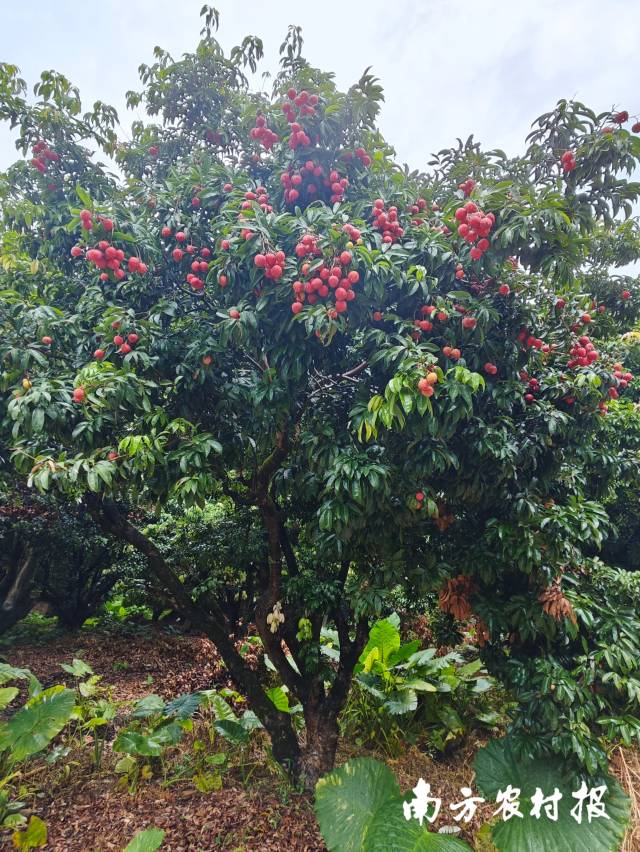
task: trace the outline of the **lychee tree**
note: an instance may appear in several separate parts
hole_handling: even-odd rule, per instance
[[[60,91],[50,111],[29,105],[15,69],[4,66],[1,91],[31,162],[13,166],[2,179],[4,273],[0,307],[4,446],[18,472],[37,490],[75,494],[106,532],[137,549],[183,615],[214,641],[233,678],[268,731],[275,758],[308,787],[334,763],[340,716],[371,617],[385,611],[390,592],[401,587],[409,596],[440,588],[442,609],[471,624],[490,668],[522,704],[514,725],[531,751],[560,751],[595,772],[604,761],[603,738],[617,736],[616,724],[599,725],[602,714],[636,714],[638,696],[601,676],[617,667],[606,657],[595,673],[578,659],[589,657],[598,599],[573,607],[569,591],[595,568],[583,554],[603,540],[609,522],[601,501],[611,483],[637,474],[639,414],[621,399],[634,378],[608,342],[634,325],[640,306],[638,280],[611,271],[600,250],[640,192],[629,176],[640,160],[640,142],[621,113],[594,114],[581,104],[564,101],[536,122],[524,157],[484,151],[471,139],[435,156],[426,174],[400,167],[375,125],[383,92],[368,71],[346,94],[302,57],[300,30],[289,30],[272,94],[251,91],[243,70],[260,60],[261,42],[250,37],[226,59],[212,33],[218,16],[208,9],[198,51],[177,61],[158,49],[155,64],[141,67],[143,90],[128,99],[151,117],[134,125],[131,142],[117,144],[97,130],[106,108],[86,120],[86,134],[115,155],[124,177],[117,183],[84,152],[89,183],[67,177],[64,158],[51,160],[77,125]],[[212,591],[196,595],[120,505],[200,504],[222,497],[262,527],[267,553],[253,573],[238,569],[235,607]],[[234,611],[250,614],[277,676],[304,708],[305,732],[300,741],[290,716],[266,695],[265,681],[237,651]],[[322,653],[321,629],[329,624],[339,635],[339,660]],[[623,423],[627,435],[606,425],[611,416]],[[554,688],[564,675],[579,686]]]

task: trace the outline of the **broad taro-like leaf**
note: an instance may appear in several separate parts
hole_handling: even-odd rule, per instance
[[[19,693],[19,689],[15,687],[4,687],[0,689],[0,710],[4,710],[15,698]]]
[[[71,717],[75,703],[75,695],[73,691],[59,687],[53,687],[40,693],[0,726],[0,750],[10,750],[10,760],[16,763],[44,749],[49,743],[62,729]]]
[[[34,695],[41,690],[41,684],[29,669],[15,667],[5,663],[0,663],[0,686],[13,680],[27,680],[29,683],[29,694]]]
[[[93,669],[86,663],[78,658],[74,658],[71,664],[61,664],[61,668],[66,672],[77,678],[84,677],[88,675],[93,675]]]
[[[386,667],[390,656],[400,648],[400,633],[398,627],[387,617],[376,622],[370,630],[368,641],[359,658],[357,670],[370,671],[375,661]]]
[[[602,800],[608,818],[595,817],[589,822],[587,811],[587,801],[583,802],[581,824],[570,813],[578,804],[578,800],[571,795],[580,789],[582,781],[568,771],[560,758],[529,760],[517,758],[508,737],[490,742],[488,746],[479,750],[475,760],[476,782],[481,794],[494,801],[500,789],[504,791],[508,785],[520,789],[520,810],[523,816],[496,823],[492,831],[492,841],[501,852],[614,852],[619,848],[629,817],[629,801],[615,779],[609,776],[598,782],[587,782],[588,788],[607,784],[607,790]],[[562,796],[558,803],[558,820],[554,821],[546,816],[544,805],[539,819],[531,815],[531,798],[538,788],[548,797],[557,788]]]
[[[403,798],[394,775],[384,763],[370,758],[357,758],[347,762],[318,781],[316,788],[316,814],[327,848],[332,852],[424,852],[469,852],[469,847],[457,839],[430,833],[425,825],[421,826],[414,820],[406,820],[403,809]]]
[[[165,702],[161,697],[155,694],[149,694],[135,703],[131,716],[134,718],[146,718],[164,712]]]
[[[386,699],[383,705],[388,712],[393,715],[402,715],[414,711],[417,707],[417,694],[413,689],[402,687],[393,691]]]
[[[178,722],[169,722],[147,734],[127,729],[120,731],[114,742],[113,750],[117,752],[123,752],[130,755],[136,755],[157,757],[161,755],[166,747],[177,744],[185,732]]]
[[[156,852],[162,844],[165,834],[164,830],[156,828],[149,828],[136,834],[132,841],[126,847],[124,852]]]
[[[291,712],[288,695],[280,685],[266,690],[266,694],[278,710],[282,712],[289,713]]]
[[[192,717],[198,709],[203,701],[203,696],[197,692],[195,693],[183,694],[168,702],[164,707],[164,715],[169,716],[173,716],[181,721]]]
[[[386,802],[376,816],[369,833],[369,839],[366,845],[366,852],[426,852],[470,852],[470,848],[467,843],[456,838],[443,834],[429,832],[425,824],[421,826],[415,818],[407,821],[404,815],[402,798]]]
[[[156,757],[161,755],[165,746],[152,736],[143,734],[137,731],[123,730],[118,733],[113,745],[114,752],[123,752],[129,755],[151,756]]]
[[[239,745],[248,742],[250,733],[240,722],[228,719],[216,720],[213,724],[215,731],[234,744]]]

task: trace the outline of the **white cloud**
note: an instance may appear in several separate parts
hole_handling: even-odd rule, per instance
[[[577,97],[599,111],[615,105],[640,113],[635,75],[630,70],[637,65],[637,33],[640,28],[640,6],[632,0],[563,0],[485,0],[481,3],[448,0],[341,2],[326,0],[321,5],[287,1],[267,4],[262,0],[219,0],[222,42],[228,49],[249,32],[264,38],[268,69],[275,68],[278,47],[289,23],[303,26],[305,53],[312,63],[335,72],[339,86],[348,87],[369,64],[385,86],[386,101],[381,118],[383,132],[412,167],[425,167],[429,153],[472,133],[488,147],[501,147],[511,152],[520,151],[531,121],[562,97]],[[55,4],[36,4],[42,8],[34,14],[33,4],[15,4],[3,11],[0,57],[19,65],[31,86],[42,68],[55,68],[67,74],[79,87],[87,104],[99,98],[117,106],[126,127],[133,117],[124,110],[124,91],[137,86],[137,64],[151,59],[152,46],[159,44],[177,55],[195,45],[200,27],[198,15],[202,0],[188,0],[177,5],[173,0],[104,0],[99,5],[60,0]],[[0,167],[6,166],[15,156],[7,131],[0,131]]]

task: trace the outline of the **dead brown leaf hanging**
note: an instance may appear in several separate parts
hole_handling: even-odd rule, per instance
[[[543,611],[549,615],[557,621],[559,621],[563,618],[567,618],[574,624],[576,624],[576,615],[570,603],[563,594],[560,586],[561,578],[557,577],[552,583],[540,592],[538,599],[542,606]]]
[[[442,611],[449,613],[459,620],[467,620],[472,614],[471,605],[468,597],[475,591],[475,585],[473,581],[470,577],[464,575],[460,575],[447,581],[439,595],[439,606]]]

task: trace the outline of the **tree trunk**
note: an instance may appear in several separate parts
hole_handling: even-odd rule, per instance
[[[17,564],[11,565],[2,583],[1,591],[3,598],[0,607],[0,634],[6,632],[29,613],[33,604],[31,597],[31,586],[37,563],[33,551],[27,546],[24,550]]]
[[[333,769],[339,736],[338,714],[332,707],[327,707],[328,702],[326,698],[319,706],[313,705],[305,709],[306,740],[300,756],[296,780],[303,786],[306,791],[313,793],[318,779]]]
[[[206,611],[200,604],[193,601],[188,591],[151,541],[138,530],[120,513],[115,505],[91,495],[86,495],[85,500],[93,517],[104,531],[129,543],[147,558],[149,567],[158,580],[164,592],[169,593],[176,603],[177,610],[214,643],[227,667],[230,675],[240,692],[246,695],[250,705],[264,726],[271,739],[273,755],[292,778],[296,777],[300,763],[300,745],[289,714],[278,710],[267,695],[257,675],[238,652],[229,634],[229,626],[224,613],[215,601],[209,598],[203,601]]]

